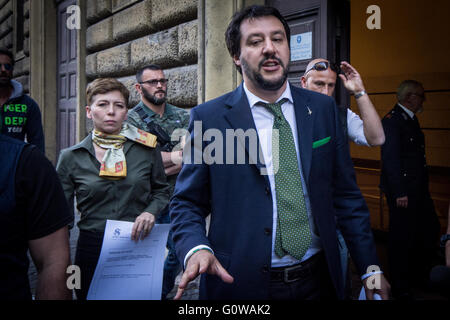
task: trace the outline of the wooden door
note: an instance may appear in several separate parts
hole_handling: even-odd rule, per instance
[[[76,4],[76,0],[66,0],[58,2],[58,88],[57,86],[58,94],[58,115],[57,119],[58,123],[57,139],[58,143],[57,149],[58,155],[60,150],[75,144],[76,140],[76,128],[77,88],[77,30],[67,28],[67,21],[68,17],[67,8]]]

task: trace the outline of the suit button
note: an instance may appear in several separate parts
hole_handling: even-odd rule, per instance
[[[271,232],[272,234],[271,228],[265,228],[264,231],[265,235],[271,235]]]
[[[270,272],[269,271],[269,267],[266,265],[265,265],[261,268],[261,272],[264,273]]]
[[[271,193],[271,191],[269,187],[266,187],[265,190],[266,195],[270,195]]]

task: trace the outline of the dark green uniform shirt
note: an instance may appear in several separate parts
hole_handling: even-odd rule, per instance
[[[166,102],[165,111],[161,118],[157,113],[154,112],[141,101],[132,109],[128,111],[128,117],[127,122],[135,126],[144,131],[148,131],[147,124],[143,121],[139,115],[135,110],[140,105],[146,113],[151,119],[151,120],[163,128],[170,138],[176,129],[184,129],[187,131],[189,124],[189,120],[190,116],[188,111],[174,106]],[[174,188],[177,176],[177,174],[173,174],[175,175],[168,176],[167,179],[171,187],[170,191],[170,195],[172,195]]]
[[[160,211],[167,205],[169,198],[169,187],[165,175],[159,148],[150,148],[129,140],[124,143],[124,151],[126,159],[127,171],[126,178],[118,180],[110,180],[99,176],[100,164],[96,157],[90,133],[81,143],[61,151],[57,167],[57,171],[63,187],[64,192],[69,204],[73,204],[74,195],[77,201],[77,208],[81,215],[78,226],[81,230],[88,231],[103,232],[108,219],[134,222],[141,213],[146,211],[153,214],[157,217]]]

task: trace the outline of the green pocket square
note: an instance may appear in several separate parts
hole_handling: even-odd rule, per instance
[[[317,148],[329,142],[331,138],[330,136],[328,137],[327,137],[323,139],[313,142],[313,149],[316,148]]]

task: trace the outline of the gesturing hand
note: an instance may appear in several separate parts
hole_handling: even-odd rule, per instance
[[[155,216],[152,214],[148,212],[142,212],[136,219],[134,223],[132,228],[131,239],[135,241],[139,241],[139,237],[141,240],[143,239],[149,234],[153,227],[155,223]]]
[[[187,263],[186,269],[183,274],[179,284],[177,293],[174,299],[178,301],[181,297],[188,283],[194,279],[200,274],[207,272],[208,274],[215,275],[221,278],[224,282],[228,283],[232,283],[234,280],[232,276],[225,270],[213,254],[207,250],[199,250],[190,257]]]
[[[364,86],[360,75],[355,68],[345,61],[342,61],[340,67],[343,74],[339,74],[339,76],[344,84],[345,88],[353,94],[355,94],[364,90]]]

